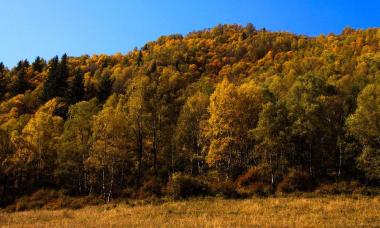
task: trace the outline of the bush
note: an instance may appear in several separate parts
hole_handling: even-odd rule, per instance
[[[380,188],[378,187],[365,187],[361,188],[359,189],[361,190],[356,190],[355,189],[354,193],[359,193],[359,192],[360,191],[360,194],[366,195],[369,196],[379,196],[380,194]]]
[[[203,196],[210,195],[211,193],[211,189],[208,184],[196,178],[186,175],[180,173],[176,173],[174,174],[173,174],[169,181],[167,188],[168,194],[177,199],[180,198],[187,198],[197,196]]]
[[[53,199],[54,199],[58,198],[60,194],[56,191],[55,190],[41,189],[32,194],[29,199],[32,202],[40,201],[43,202],[47,202]]]
[[[128,188],[124,188],[121,192],[120,196],[123,198],[134,198],[136,194],[136,190],[134,188],[126,187]]]
[[[145,198],[154,197],[158,197],[162,196],[162,184],[155,178],[153,178],[145,182],[144,183],[141,187],[138,192],[138,198]]]
[[[37,191],[30,196],[25,196],[18,199],[15,204],[15,210],[18,211],[28,210],[33,209],[37,209],[41,208],[48,203],[58,198],[59,198],[60,194],[56,191],[52,190],[42,189]]]
[[[29,208],[28,198],[26,197],[22,197],[18,199],[15,204],[15,208],[14,206],[15,211],[23,211],[31,208]]]
[[[14,196],[13,196],[10,194],[6,194],[6,195],[1,197],[0,200],[0,208],[6,207],[13,203],[15,199]]]
[[[249,189],[251,191],[248,193],[254,194],[260,196],[268,196],[272,194],[273,194],[274,190],[272,185],[270,184],[259,182],[252,184]]]
[[[93,196],[77,197],[72,197],[66,196],[59,192],[52,190],[41,189],[34,193],[30,196],[25,196],[17,199],[15,204],[6,208],[9,210],[20,211],[36,209],[45,208],[45,209],[54,210],[63,208],[78,209],[88,205],[98,205],[104,202],[100,197]]]
[[[236,181],[237,183],[237,187],[240,188],[244,188],[248,187],[248,188],[253,184],[259,182],[259,183],[263,183],[270,184],[271,177],[270,175],[269,168],[265,165],[262,165],[250,168],[247,172],[238,177]]]
[[[254,167],[250,168],[247,172],[237,178],[237,186],[239,194],[240,194],[247,197],[254,195],[263,196],[267,196],[273,193],[273,188],[271,182],[271,177],[269,167],[265,165],[261,165]]]
[[[346,181],[341,181],[339,182],[327,184],[323,184],[318,187],[315,192],[321,194],[351,194],[356,193],[360,194],[365,193],[365,188],[355,181],[348,182]]]
[[[55,210],[68,207],[68,205],[70,201],[69,197],[61,196],[61,197],[50,201],[46,203],[43,207],[43,208],[51,210]]]
[[[72,198],[67,205],[64,206],[67,208],[74,209],[78,209],[82,208],[86,206],[92,206],[104,204],[104,200],[102,197],[92,196],[86,196],[84,197]]]
[[[278,185],[277,188],[277,192],[285,193],[289,193],[297,191],[311,191],[313,187],[313,185],[310,177],[308,173],[292,169],[288,173]]]
[[[229,181],[220,183],[217,182],[212,184],[212,192],[215,194],[219,194],[226,198],[241,198],[242,196],[237,190],[236,186],[233,182]]]
[[[259,182],[256,182],[252,184],[251,185],[239,188],[238,189],[239,194],[244,197],[250,197],[254,195],[259,196],[268,196],[274,193],[273,188],[271,184]]]

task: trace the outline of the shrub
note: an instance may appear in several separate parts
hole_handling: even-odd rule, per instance
[[[288,173],[278,185],[277,188],[277,192],[288,193],[294,192],[297,191],[311,191],[313,186],[311,180],[311,179],[308,173],[292,169]]]
[[[249,189],[251,191],[248,193],[254,194],[260,196],[267,196],[271,194],[273,194],[274,190],[272,185],[270,184],[259,182],[255,182],[257,183],[252,184]]]
[[[138,198],[145,198],[154,197],[158,197],[162,196],[162,184],[155,178],[153,178],[145,182],[144,183],[141,187],[138,192]]]
[[[69,197],[61,196],[61,197],[50,201],[46,203],[43,207],[43,208],[51,210],[61,209],[62,208],[66,208],[70,201],[70,199]]]
[[[43,202],[47,202],[53,199],[55,199],[59,197],[59,193],[57,191],[53,190],[43,189],[41,189],[37,191],[30,196],[29,201],[34,202],[39,201]]]
[[[104,204],[104,200],[102,197],[92,196],[86,196],[84,197],[72,198],[68,204],[65,207],[72,209],[78,209],[82,208],[86,206],[92,206]]]
[[[315,192],[321,194],[349,194],[358,193],[360,194],[365,192],[365,188],[355,181],[348,182],[346,181],[339,181],[341,182],[337,182],[328,184],[323,184],[318,187]]]
[[[66,196],[57,191],[51,190],[42,189],[34,193],[30,196],[25,196],[20,198],[16,200],[14,206],[9,206],[8,208],[9,210],[20,211],[35,209],[46,208],[44,209],[54,210],[64,208],[78,209],[88,205],[98,205],[104,202],[100,197],[93,196],[77,197],[72,197]]]
[[[216,182],[211,185],[212,187],[212,191],[214,194],[218,194],[221,195],[226,198],[241,198],[242,196],[237,190],[236,186],[233,182],[229,181],[225,182],[221,182],[223,183]]]
[[[187,198],[197,196],[205,196],[210,194],[211,193],[211,189],[208,184],[196,178],[186,175],[180,173],[177,173],[173,174],[169,181],[167,188],[168,193],[173,197],[177,199],[180,198]]]
[[[265,183],[270,184],[271,177],[270,174],[268,166],[264,165],[259,165],[261,166],[256,166],[251,168],[245,173],[238,177],[236,181],[237,183],[238,188],[245,188],[250,186],[255,183],[259,182],[260,183]]]
[[[13,196],[10,194],[5,194],[7,195],[2,195],[4,196],[0,197],[0,208],[2,208],[8,206],[13,203],[15,199],[14,196]]]
[[[135,197],[136,190],[132,188],[128,187],[126,188],[125,188],[121,191],[121,195],[119,195],[123,198],[131,198]]]
[[[354,191],[354,193],[358,193],[369,196],[379,196],[380,194],[380,189],[377,187],[364,187],[360,188]]]
[[[271,182],[271,177],[269,167],[266,165],[262,165],[250,168],[247,172],[238,177],[236,181],[239,194],[246,197],[254,195],[262,196],[266,196],[273,193],[273,188]]]
[[[14,209],[16,210],[14,211],[23,211],[29,209],[29,204],[27,198],[28,197],[22,197],[20,198],[16,201]]]
[[[37,209],[41,208],[51,201],[55,200],[55,199],[59,198],[60,194],[56,191],[52,190],[42,189],[37,191],[30,196],[25,196],[20,198],[16,200],[15,206],[15,210],[18,211],[28,210],[33,209]]]
[[[254,195],[259,196],[268,196],[274,193],[273,188],[271,184],[259,182],[255,182],[248,186],[243,187],[239,188],[238,189],[239,194],[244,197],[250,197]]]

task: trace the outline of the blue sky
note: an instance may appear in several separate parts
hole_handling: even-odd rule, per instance
[[[327,34],[331,32],[340,33],[344,27],[363,28],[380,27],[380,0],[361,1],[357,0],[305,0],[301,1],[289,0],[285,1],[265,0],[189,0],[185,1],[177,0],[34,0],[0,0],[0,60],[10,67],[14,66],[18,60],[27,58],[32,62],[36,56],[41,56],[47,59],[65,53],[71,56],[79,56],[83,54],[112,54],[118,52],[125,53],[148,42],[156,39],[161,35],[177,33],[186,34],[192,31],[212,27],[220,23],[233,23],[244,24],[251,22],[258,28],[264,27],[273,31],[288,31],[300,34],[312,35]]]

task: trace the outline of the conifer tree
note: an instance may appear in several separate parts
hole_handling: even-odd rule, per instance
[[[41,100],[44,102],[54,97],[58,88],[57,77],[59,73],[59,63],[58,56],[55,56],[49,63],[48,74],[47,78],[44,84],[43,91],[41,96]]]
[[[65,54],[61,57],[61,61],[59,65],[59,69],[57,77],[57,81],[56,81],[58,89],[57,92],[56,96],[63,97],[68,93],[68,85],[67,80],[69,76],[69,73],[67,59],[68,58],[66,54]]]
[[[81,101],[84,96],[84,88],[83,77],[83,73],[79,68],[77,71],[76,69],[75,75],[72,82],[67,95],[68,98],[71,103],[75,103],[79,101]]]
[[[101,80],[100,83],[98,90],[98,98],[100,102],[102,102],[106,100],[109,96],[111,93],[112,86],[112,82],[108,75],[104,75]]]
[[[0,62],[0,74],[4,74],[3,73],[5,69],[4,63],[2,62]]]
[[[16,74],[15,81],[13,82],[12,91],[13,94],[20,94],[25,92],[29,87],[28,83],[26,79],[26,73],[24,68],[21,68]]]
[[[4,62],[0,62],[0,101],[2,97],[6,92],[6,86],[7,82],[6,84],[5,73],[5,67],[3,63]]]
[[[37,56],[35,60],[32,64],[32,67],[33,71],[42,72],[43,69],[45,65],[46,65],[45,60],[38,56]]]

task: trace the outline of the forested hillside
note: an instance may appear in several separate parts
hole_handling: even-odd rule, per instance
[[[322,185],[344,181],[362,186],[378,186],[380,179],[380,29],[355,30],[348,28],[338,35],[311,37],[283,32],[269,32],[264,29],[256,30],[252,23],[246,26],[232,25],[219,25],[214,28],[183,35],[164,36],[126,54],[72,57],[64,55],[47,61],[39,57],[33,62],[21,61],[11,70],[0,63],[0,199],[4,205],[16,198],[43,189],[61,190],[71,196],[102,195],[106,201],[121,196],[143,196],[145,191],[157,195],[163,194],[178,183],[185,183],[185,195],[206,192],[205,182],[221,191],[235,189],[240,192],[311,191]]]

